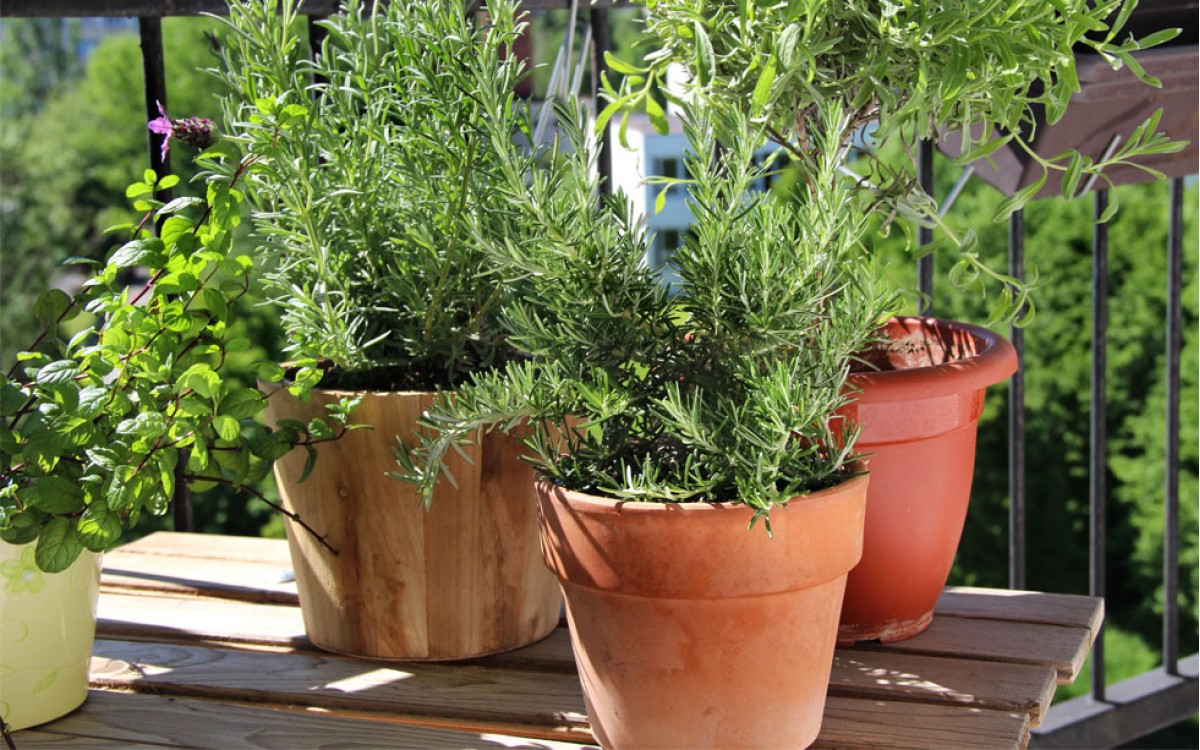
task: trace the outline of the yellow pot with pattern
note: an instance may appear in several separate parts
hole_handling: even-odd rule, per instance
[[[13,731],[51,721],[78,707],[86,698],[95,625],[101,562],[101,555],[85,551],[73,565],[61,573],[50,574],[40,571],[34,561],[35,544],[16,545],[0,542],[0,715]]]

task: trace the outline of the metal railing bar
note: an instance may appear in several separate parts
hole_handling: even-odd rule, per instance
[[[1018,590],[1026,588],[1026,439],[1025,410],[1025,351],[1024,328],[1012,324],[1010,328],[1010,340],[1018,356],[1018,368],[1011,379],[1009,389],[1008,437],[1009,485],[1010,504],[1009,509],[1009,587]],[[1025,270],[1025,233],[1024,210],[1019,210],[1010,215],[1008,231],[1008,272],[1013,278],[1023,281]]]
[[[1153,669],[1109,686],[1106,701],[1097,701],[1088,696],[1082,696],[1051,706],[1040,726],[1031,729],[1030,748],[1105,748],[1116,747],[1176,723],[1195,713],[1198,697],[1197,672],[1200,662],[1197,655],[1193,654],[1173,664],[1170,673],[1164,668]]]
[[[0,17],[145,17],[192,16],[204,14],[225,15],[228,11],[227,0],[5,0],[0,7]],[[329,15],[337,12],[342,0],[305,0],[302,10],[305,14]],[[569,0],[522,0],[522,7],[528,11],[562,9],[568,7]],[[641,4],[627,0],[589,0],[593,7],[603,9],[631,7]]]
[[[193,16],[207,13],[225,15],[228,11],[227,0],[5,0],[0,11],[0,16],[11,17],[135,17],[158,18],[173,16]],[[305,0],[303,9],[305,13],[326,14],[336,12],[341,0]]]
[[[1094,198],[1092,323],[1091,362],[1091,402],[1089,460],[1090,481],[1089,504],[1090,509],[1089,588],[1091,596],[1104,597],[1106,589],[1106,505],[1107,477],[1106,386],[1108,307],[1108,227],[1099,221],[1108,206],[1108,190],[1098,190]],[[1105,697],[1104,632],[1103,625],[1097,635],[1092,654],[1091,695],[1094,700],[1103,701]]]
[[[161,17],[150,16],[138,18],[138,27],[144,79],[144,102],[147,121],[160,117],[159,105],[169,113],[166,80]],[[174,472],[175,479],[171,505],[174,530],[191,532],[194,528],[194,516],[190,489],[182,478],[187,460],[187,451],[180,451]],[[169,136],[147,130],[148,155],[150,167],[160,178],[170,173],[170,156],[163,151],[163,143]],[[171,200],[171,189],[156,191],[155,199],[165,202]]]
[[[608,10],[592,5],[589,20],[592,40],[591,79],[591,92],[597,115],[605,106],[599,95],[600,87],[600,71],[605,70],[605,53],[611,49],[611,26]],[[612,169],[612,129],[610,123],[600,136],[600,152],[598,158],[598,169],[601,182],[600,188],[602,195],[611,195],[614,191]]]
[[[928,254],[917,260],[917,275],[918,289],[921,294],[919,306],[919,315],[925,316],[934,315],[933,287],[934,283],[934,254]],[[920,188],[928,195],[933,195],[934,183],[933,154],[934,148],[932,141],[924,140],[918,144],[917,165],[917,178]],[[933,241],[933,227],[923,225],[918,227],[918,242],[921,248]]]
[[[1164,535],[1164,563],[1163,654],[1164,666],[1168,674],[1174,674],[1179,658],[1179,554],[1180,550],[1179,503],[1181,366],[1182,338],[1182,280],[1183,180],[1179,177],[1171,182],[1168,239],[1166,348],[1166,409]]]

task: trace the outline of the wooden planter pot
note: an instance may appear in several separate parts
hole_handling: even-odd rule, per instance
[[[849,576],[837,639],[842,646],[865,640],[896,641],[918,634],[930,625],[934,607],[949,574],[964,525],[973,477],[976,435],[986,387],[1010,376],[1017,368],[1016,352],[1007,340],[983,328],[928,318],[895,318],[886,327],[890,348],[867,357],[883,371],[851,374],[850,383],[861,391],[845,413],[863,429],[855,447],[865,455],[872,479],[868,496],[862,560]]]
[[[604,748],[806,748],[819,732],[831,667],[840,604],[847,572],[859,558],[867,478],[861,475],[838,486],[799,499],[771,511],[772,539],[760,525],[747,529],[753,511],[741,505],[619,502],[568,491],[541,481],[537,487],[543,551],[547,563],[562,582],[575,656],[593,733]]]
[[[474,464],[453,455],[446,461],[459,487],[440,482],[429,512],[424,509],[414,486],[386,476],[397,467],[391,450],[397,435],[410,439],[419,416],[435,398],[431,393],[367,393],[353,418],[375,429],[351,431],[338,440],[320,445],[314,471],[304,483],[298,483],[307,456],[296,449],[274,464],[283,505],[325,536],[338,553],[334,554],[289,519],[287,532],[307,635],[316,646],[343,654],[388,660],[445,660],[471,658],[521,647],[548,635],[557,626],[562,603],[555,581],[540,561],[532,469],[517,459],[522,448],[518,440],[499,434],[484,436],[479,445],[466,449]],[[306,404],[284,391],[271,395],[267,421],[291,418],[307,422],[348,393],[315,390]]]
[[[0,714],[11,732],[60,718],[81,705],[87,696],[90,663],[94,637],[101,564],[100,554],[84,551],[72,566],[60,573],[51,574],[40,571],[34,561],[34,543],[19,546],[0,541]]]

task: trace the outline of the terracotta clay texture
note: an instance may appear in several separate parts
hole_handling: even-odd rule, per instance
[[[796,499],[771,511],[772,539],[760,521],[748,530],[753,511],[742,505],[619,502],[573,492],[542,482],[537,487],[544,558],[563,584],[574,649],[593,733],[604,748],[805,748],[816,738],[821,724],[846,573],[859,559],[867,476],[858,476],[830,489]]]
[[[948,578],[964,525],[973,477],[977,422],[982,412],[985,388],[1010,376],[1017,369],[1017,356],[1009,341],[984,328],[927,318],[895,318],[885,329],[890,343],[866,356],[879,371],[851,374],[850,383],[862,392],[844,413],[863,428],[856,447],[866,458],[871,477],[862,560],[849,576],[841,617],[839,643],[843,645],[865,640],[897,641],[918,634],[930,624],[934,606]]]
[[[287,531],[308,639],[321,648],[355,656],[394,660],[441,660],[469,658],[518,648],[547,636],[558,624],[562,602],[556,581],[540,561],[532,469],[518,459],[522,449],[518,440],[498,433],[483,436],[478,445],[463,448],[473,463],[451,453],[446,462],[459,487],[440,481],[429,512],[423,507],[416,487],[385,475],[397,468],[392,452],[398,434],[411,444],[416,421],[435,396],[430,393],[370,393],[353,414],[354,421],[374,426],[372,430],[353,430],[337,441],[321,444],[314,471],[306,481],[298,484],[306,458],[304,450],[294,450],[274,465],[283,504],[324,535],[339,552],[335,556],[298,525],[288,520]],[[282,392],[271,396],[268,422],[289,418],[307,422],[346,393],[319,391],[305,404]]]

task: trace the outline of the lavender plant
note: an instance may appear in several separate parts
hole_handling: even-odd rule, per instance
[[[1160,85],[1143,70],[1133,53],[1169,40],[1179,29],[1158,32],[1141,40],[1119,35],[1137,0],[939,0],[932,2],[857,0],[715,0],[646,0],[646,66],[633,66],[609,54],[608,65],[625,76],[619,91],[605,84],[610,102],[600,117],[599,127],[623,111],[621,129],[633,109],[644,109],[663,133],[667,127],[661,99],[678,99],[664,84],[669,68],[684,73],[679,90],[713,108],[739,108],[799,161],[811,160],[816,144],[807,129],[812,111],[836,101],[858,127],[871,126],[870,140],[880,147],[896,140],[908,146],[950,130],[964,133],[962,164],[985,157],[1011,142],[1044,168],[1043,177],[998,206],[997,220],[1022,206],[1041,190],[1050,169],[1063,172],[1063,194],[1070,196],[1091,175],[1105,181],[1104,169],[1116,164],[1136,164],[1138,156],[1179,150],[1185,146],[1156,132],[1157,116],[1152,116],[1110,155],[1097,159],[1072,151],[1046,158],[1030,147],[1039,111],[1052,123],[1059,119],[1079,85],[1075,65],[1076,49],[1087,49],[1106,58],[1114,68],[1124,66],[1150,86]],[[990,278],[999,292],[993,319],[1014,318],[1027,303],[1027,286],[980,263],[972,235],[956,237],[938,221],[936,204],[916,186],[910,162],[898,168],[873,159],[869,150],[854,168],[868,171],[859,187],[874,196],[870,207],[888,220],[899,213],[944,230],[936,240],[958,245],[959,260],[952,278],[975,290]],[[845,138],[861,137],[860,127],[847,130]]]

